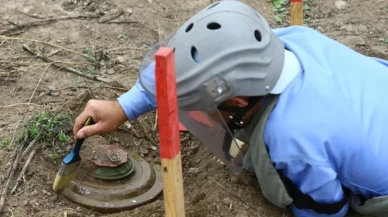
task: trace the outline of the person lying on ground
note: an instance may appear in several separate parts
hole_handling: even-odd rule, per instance
[[[151,60],[157,47],[169,47],[174,49],[180,122],[216,156],[236,174],[245,169],[255,173],[264,197],[273,204],[281,208],[288,208],[298,217],[345,216],[351,208],[361,215],[388,216],[388,139],[386,125],[388,121],[388,102],[385,91],[388,81],[388,61],[363,55],[336,41],[310,28],[299,26],[271,29],[265,18],[252,8],[242,2],[225,0],[211,4],[186,21],[174,34],[158,43],[146,57],[141,67],[141,72],[135,86],[115,101],[90,100],[74,123],[74,134],[78,139],[113,131],[127,120],[131,120],[156,109],[154,71],[156,63]],[[249,145],[247,152],[230,153],[235,144],[235,137]],[[88,116],[92,117],[97,124],[80,129]]]

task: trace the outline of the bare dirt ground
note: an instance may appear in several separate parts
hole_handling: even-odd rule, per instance
[[[136,80],[140,63],[144,54],[159,39],[172,32],[187,19],[214,0],[185,1],[175,0],[50,0],[46,1],[30,0],[0,0],[0,105],[0,181],[2,190],[6,184],[16,151],[21,143],[19,139],[29,131],[27,142],[31,140],[31,134],[36,135],[28,124],[30,119],[44,112],[69,115],[70,121],[62,121],[62,135],[60,139],[42,140],[35,145],[38,149],[17,189],[7,197],[4,211],[0,216],[9,216],[60,217],[66,212],[68,217],[83,216],[100,216],[119,217],[130,216],[159,217],[164,215],[163,200],[162,196],[152,203],[134,210],[105,215],[81,208],[54,194],[51,189],[60,162],[70,149],[73,142],[71,132],[73,120],[82,110],[89,99],[115,99],[131,87]],[[188,134],[182,133],[182,154],[186,211],[188,217],[222,216],[226,217],[267,216],[281,217],[292,216],[287,210],[278,209],[265,200],[261,194],[253,174],[245,173],[237,177],[216,160],[206,149]],[[305,12],[306,24],[366,55],[388,59],[388,0],[367,1],[355,0],[347,0],[345,5],[341,5],[332,0],[321,1],[311,0],[305,2]],[[85,142],[85,146],[92,146],[96,140],[108,144],[117,144],[142,156],[151,163],[159,163],[158,151],[142,134],[135,122],[130,121],[140,135],[136,135],[125,126],[110,134],[97,136]],[[264,15],[275,28],[289,25],[288,4],[284,12],[274,12],[272,2],[264,0],[243,0]],[[97,76],[110,81],[106,83],[92,80],[64,70],[63,66],[71,67],[92,76]],[[23,44],[33,50],[55,61],[61,68],[55,67],[23,50]],[[27,159],[28,154],[21,159],[9,189],[14,186],[18,175]],[[154,112],[141,117],[151,126],[155,123]],[[157,140],[157,133],[152,131],[153,138]]]

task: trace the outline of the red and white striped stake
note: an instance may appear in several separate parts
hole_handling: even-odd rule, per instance
[[[156,63],[155,70],[156,90],[157,109],[160,143],[160,154],[162,169],[165,217],[185,217],[184,198],[180,144],[180,136],[178,116],[178,111],[176,87],[175,62],[173,49],[165,47],[161,47],[155,54],[155,59]]]
[[[303,0],[291,0],[291,13],[290,11],[291,17],[291,25],[303,25],[304,21],[303,16]]]

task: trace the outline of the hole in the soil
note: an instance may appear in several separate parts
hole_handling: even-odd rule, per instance
[[[163,171],[167,173],[168,171],[167,167],[165,167],[164,166]]]
[[[197,50],[193,45],[191,48],[191,55],[193,59],[196,63],[199,63],[199,55]]]
[[[194,24],[192,23],[188,25],[185,31],[188,32],[193,28]]]
[[[218,2],[214,4],[210,6],[209,6],[208,10],[209,10],[214,7],[218,5],[220,2]]]
[[[221,27],[221,25],[220,24],[215,22],[212,22],[208,24],[207,27],[208,29],[213,30],[220,29]]]
[[[256,30],[255,29],[254,35],[257,41],[261,42],[262,38],[260,31]]]

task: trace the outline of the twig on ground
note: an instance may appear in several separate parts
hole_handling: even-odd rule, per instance
[[[19,13],[25,15],[32,18],[39,19],[46,19],[48,18],[38,16],[36,15],[31,15],[27,13],[23,12],[19,10],[15,10]]]
[[[257,208],[247,202],[236,195],[234,194],[219,183],[211,177],[209,176],[207,177],[210,179],[220,187],[228,193],[244,203],[250,207],[255,210],[257,210]]]
[[[14,215],[13,211],[9,208],[8,209],[11,213],[11,217],[14,217]]]
[[[19,30],[26,28],[42,25],[46,23],[58,21],[62,20],[79,19],[99,18],[101,17],[99,16],[80,15],[79,15],[77,16],[65,16],[54,18],[49,18],[43,19],[36,21],[20,24],[17,25],[17,26],[1,31],[0,30],[0,35],[4,35],[10,33],[14,31]]]
[[[121,50],[127,49],[131,50],[135,50],[148,51],[149,49],[150,48],[146,48],[130,47],[131,46],[125,47],[121,46],[121,47],[110,48],[104,51],[109,52]],[[99,50],[95,52],[101,51],[102,50]]]
[[[94,60],[94,59],[86,55],[76,51],[63,47],[59,45],[54,44],[49,42],[33,39],[20,38],[16,37],[8,37],[0,34],[0,38],[7,39],[5,40],[10,40],[29,41],[43,44],[58,48],[59,48],[68,52],[74,53],[79,55],[91,61],[92,61],[92,63],[96,65],[100,65],[99,63]]]
[[[135,121],[139,126],[144,135],[149,142],[154,146],[157,144],[150,134],[150,128],[140,117],[135,120]]]
[[[58,68],[63,69],[65,70],[89,79],[102,82],[105,83],[110,84],[113,82],[109,80],[101,77],[89,74],[84,73],[70,67],[65,66],[61,66],[61,65],[56,63],[51,59],[44,56],[39,53],[33,51],[25,44],[23,44],[23,50],[49,63],[52,63],[52,65]]]
[[[33,158],[37,151],[38,147],[35,147],[31,152],[26,162],[25,163],[25,164],[22,169],[22,170],[19,175],[14,186],[11,191],[10,194],[13,194],[16,190],[19,184],[21,183],[22,179],[25,181],[25,173],[28,167],[31,162],[32,158]]]
[[[51,64],[50,62],[48,65],[47,63],[47,65],[43,71],[37,84],[28,102],[30,103],[33,98],[36,91],[38,87],[41,82],[46,71],[49,67]]]
[[[125,124],[129,130],[131,130],[134,136],[139,139],[141,138],[139,134],[138,133],[134,128],[129,122],[130,121],[126,121]]]
[[[156,20],[158,28],[158,40],[159,40],[163,39],[161,37],[161,31],[160,22],[159,24],[158,20]]]
[[[14,82],[18,80],[15,78],[4,77],[0,77],[0,80],[3,81],[13,81]]]
[[[24,158],[32,148],[39,139],[42,134],[42,132],[39,132],[35,137],[29,144],[22,154],[22,158]]]
[[[158,124],[158,115],[156,112],[155,116],[155,120],[154,124],[152,128],[152,131],[156,131]]]
[[[110,24],[136,24],[140,22],[136,21],[131,21],[127,20],[123,20],[121,21],[109,21],[105,23]]]
[[[17,104],[13,104],[5,106],[0,106],[0,109],[2,109],[14,107],[19,106],[28,105],[43,106],[35,103],[15,103]]]
[[[63,99],[64,103],[66,106],[71,116],[73,116],[74,115],[69,106],[66,100],[67,99]]]
[[[15,158],[11,169],[8,175],[8,179],[3,189],[0,201],[0,214],[2,213],[5,205],[6,198],[8,194],[8,189],[10,185],[16,170],[18,166],[19,161],[21,156],[22,150],[24,146],[24,143],[23,143],[18,146],[20,146],[18,150]]]
[[[119,10],[118,12],[111,14],[101,17],[99,21],[97,22],[100,23],[106,23],[115,19],[121,16],[124,12],[125,11]]]

